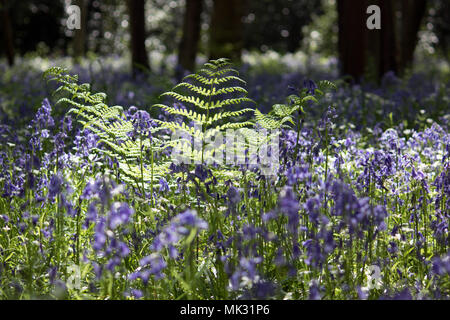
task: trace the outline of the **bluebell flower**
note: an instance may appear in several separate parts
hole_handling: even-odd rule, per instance
[[[109,227],[113,230],[117,228],[117,227],[121,225],[126,224],[130,221],[130,218],[134,211],[127,203],[122,203],[116,202],[114,203],[113,203],[112,207],[109,213]]]
[[[316,225],[320,222],[319,221],[320,209],[321,205],[320,201],[317,196],[312,198],[308,198],[305,205],[304,206],[309,217],[309,220]]]
[[[235,205],[240,202],[241,198],[241,196],[239,190],[233,186],[230,186],[227,192],[227,198],[230,205]]]
[[[31,219],[33,226],[36,226],[39,218],[40,217],[36,215],[32,215],[34,216],[31,216]]]
[[[129,132],[128,135],[134,139],[137,135],[141,135],[148,136],[151,138],[151,133],[150,129],[156,126],[156,122],[152,119],[148,113],[148,112],[142,110],[138,110],[131,116],[131,120],[133,125],[133,131]]]
[[[91,202],[88,207],[87,214],[86,212],[86,217],[84,225],[84,228],[88,228],[90,223],[93,222],[95,222],[97,217],[97,210],[95,202]]]
[[[314,95],[315,94],[315,90],[319,88],[318,87],[315,82],[309,79],[308,80],[304,80],[304,87],[307,88],[307,93],[310,94]]]
[[[10,220],[8,216],[6,215],[0,215],[0,217],[4,222],[5,223],[7,224]]]
[[[93,197],[97,196],[98,192],[99,192],[101,180],[96,180],[90,179],[92,180],[89,180],[84,189],[82,194],[80,198],[84,200],[88,200],[93,198]]]
[[[54,126],[54,121],[51,115],[52,108],[51,107],[48,99],[46,98],[45,98],[42,103],[41,107],[38,110],[33,121],[33,123],[35,126],[37,130],[39,130]]]
[[[148,282],[149,276],[154,274],[155,279],[160,279],[164,277],[162,271],[166,268],[167,264],[161,255],[157,253],[153,253],[140,260],[140,266],[145,268],[137,274],[137,278],[138,277],[142,279],[144,283]]]
[[[435,274],[439,275],[443,275],[447,274],[450,275],[450,251],[448,254],[442,257],[435,257],[433,260],[433,264],[432,269]]]
[[[100,218],[98,223],[96,224],[94,238],[94,242],[93,246],[94,250],[99,251],[103,248],[106,243],[107,238],[106,234],[105,225],[105,220],[102,216],[102,218]]]
[[[190,210],[188,210],[176,216],[176,217],[174,221],[184,226],[188,226],[196,228],[202,230],[206,229],[208,227],[207,223],[203,220],[198,218],[197,215],[196,211]]]
[[[274,260],[274,262],[276,266],[284,266],[286,264],[286,260],[284,256],[283,251],[281,248],[278,248],[277,251],[276,256]]]
[[[50,180],[48,197],[53,200],[55,197],[56,196],[61,193],[63,181],[61,176],[57,174],[54,174],[51,178]]]
[[[135,297],[137,299],[139,299],[143,297],[143,294],[141,290],[136,289],[132,289],[131,291],[131,295]]]
[[[57,267],[55,266],[53,267],[51,267],[48,272],[50,283],[53,284],[55,282],[57,274]]]
[[[111,272],[113,272],[115,268],[115,267],[119,265],[121,261],[120,260],[118,257],[113,256],[111,259],[110,258],[106,264],[105,268]]]
[[[119,242],[117,246],[117,252],[119,256],[119,257],[123,258],[129,255],[131,251],[130,250],[126,244],[122,242]]]
[[[169,191],[169,186],[166,180],[162,177],[161,177],[159,181],[160,189],[159,187],[159,192],[163,193]]]
[[[313,281],[310,286],[309,289],[309,300],[321,300],[322,297],[321,290],[317,281]]]
[[[234,290],[238,289],[240,285],[240,280],[245,276],[249,281],[254,282],[258,279],[257,274],[258,276],[256,266],[262,262],[262,257],[241,257],[239,260],[239,265],[236,271],[232,275],[230,281]]]
[[[277,289],[277,285],[274,283],[270,281],[262,280],[260,280],[253,283],[251,289],[243,294],[242,298],[247,300],[254,299],[258,299],[260,300],[272,298],[275,294]]]
[[[392,298],[392,300],[412,300],[412,296],[410,290],[407,288],[406,288],[399,293],[395,294]]]
[[[100,279],[103,273],[103,266],[102,266],[95,262],[92,262],[92,266],[97,279]]]
[[[291,188],[285,188],[281,193],[279,199],[279,208],[280,212],[287,216],[288,220],[288,230],[296,235],[298,231],[299,219],[299,211],[300,207],[298,199],[294,193]]]

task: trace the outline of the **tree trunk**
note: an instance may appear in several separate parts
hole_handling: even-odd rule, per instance
[[[395,14],[395,0],[379,0],[377,1],[371,1],[371,4],[375,4],[379,6],[381,10],[381,30],[367,30],[369,37],[369,43],[375,44],[379,47],[375,48],[369,45],[369,49],[367,52],[369,59],[376,62],[374,66],[375,76],[375,80],[380,81],[384,74],[390,71],[397,73],[398,71],[398,62],[399,58],[398,53],[398,48],[396,45],[396,31],[394,18]]]
[[[345,75],[349,75],[357,82],[359,82],[364,73],[366,64],[366,50],[367,46],[366,31],[366,8],[365,1],[338,0],[337,3],[338,15],[339,37],[338,41],[340,64],[341,62],[341,74]]]
[[[339,46],[339,54],[341,65],[341,74],[346,75],[351,75],[356,81],[360,81],[364,73],[368,71],[368,75],[373,75],[374,79],[379,81],[386,72],[390,71],[401,73],[412,64],[414,52],[418,39],[417,35],[426,9],[426,0],[402,0],[401,3],[395,0],[378,0],[364,1],[338,0]],[[366,12],[367,7],[373,4],[379,6],[381,11],[381,29],[368,30],[366,23],[369,16]],[[402,15],[401,24],[396,23],[396,10],[401,10]]]
[[[78,0],[74,3],[80,7],[81,19],[80,24],[81,28],[75,30],[74,40],[73,45],[73,54],[75,62],[78,62],[80,58],[84,56],[86,52],[86,45],[87,23],[87,12],[88,14],[87,5],[87,0]]]
[[[146,36],[145,27],[145,0],[127,0],[128,9],[130,18],[131,48],[132,58],[132,70],[134,76],[137,72],[150,69],[147,53],[145,45]]]
[[[210,26],[210,59],[225,58],[229,58],[235,62],[239,62],[241,58],[241,53],[243,45],[243,29],[242,18],[244,14],[245,0],[214,0],[213,11]]]
[[[181,41],[179,46],[178,61],[178,65],[182,67],[185,70],[194,71],[199,39],[200,38],[202,3],[203,0],[186,0],[186,5],[184,17],[183,28],[183,33]]]
[[[420,29],[421,24],[426,11],[426,0],[402,0],[401,6],[402,6],[401,51],[401,71],[403,72],[407,68],[411,67],[414,55],[415,48],[417,44],[418,40],[418,32]]]
[[[301,26],[299,19],[295,19],[291,21],[289,28],[289,34],[288,38],[287,47],[288,52],[295,53],[300,46],[300,43],[302,39],[302,35]]]
[[[11,24],[9,12],[8,1],[6,0],[0,0],[1,8],[0,12],[1,12],[2,25],[3,29],[5,51],[7,59],[9,66],[12,66],[14,63],[14,44]]]

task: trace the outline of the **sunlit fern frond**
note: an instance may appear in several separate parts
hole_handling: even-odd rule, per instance
[[[210,60],[202,66],[198,72],[185,77],[183,81],[161,96],[170,98],[174,104],[157,104],[153,107],[159,107],[169,114],[178,115],[183,118],[183,122],[167,121],[159,121],[160,126],[170,129],[174,132],[178,130],[191,135],[193,139],[200,139],[203,147],[206,140],[217,133],[230,129],[237,129],[254,125],[254,123],[240,119],[247,113],[255,111],[243,105],[255,102],[247,97],[247,90],[241,85],[246,83],[239,77],[239,73],[232,67],[228,59]],[[201,155],[203,161],[210,156],[202,146]],[[193,158],[196,152],[191,152]]]
[[[259,110],[255,110],[255,119],[257,124],[263,128],[272,130],[289,127],[288,123],[295,125],[294,117],[298,112],[297,120],[305,113],[305,109],[309,102],[317,103],[318,99],[316,98],[323,96],[326,90],[336,89],[335,84],[328,80],[318,81],[317,85],[311,81],[314,86],[314,90],[306,88],[299,90],[299,95],[294,94],[287,97],[287,104],[276,104],[272,106],[272,110],[267,114],[262,114]]]
[[[143,157],[142,150],[152,149],[154,153],[172,145],[162,141],[155,137],[151,138],[140,136],[132,138],[130,134],[134,129],[132,122],[126,118],[122,106],[109,106],[105,103],[107,96],[103,92],[92,93],[89,84],[78,84],[78,77],[69,75],[64,68],[53,67],[44,72],[45,77],[58,82],[60,86],[54,93],[66,94],[56,102],[60,104],[65,104],[69,106],[68,114],[73,114],[78,122],[86,129],[90,130],[99,137],[98,141],[101,146],[94,147],[95,152],[106,155],[116,160],[123,180],[135,186],[141,185],[148,186],[147,182],[151,180],[157,183],[160,177],[167,173],[169,164],[165,162],[157,162],[153,164],[153,170],[149,169],[150,162],[148,157]],[[151,129],[152,135],[162,128],[155,127]],[[139,165],[142,160],[143,166]]]
[[[277,116],[274,116],[269,114],[265,114],[261,113],[257,108],[255,111],[255,117],[257,124],[258,124],[263,128],[270,130],[279,129],[285,127],[287,127],[286,123],[288,122],[294,124],[294,123],[290,114],[284,115],[284,116],[277,114]]]

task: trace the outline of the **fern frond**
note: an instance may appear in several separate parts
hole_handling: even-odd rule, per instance
[[[161,126],[172,130],[172,132],[180,131],[191,136],[192,139],[201,139],[203,146],[205,141],[225,130],[230,129],[237,129],[255,125],[249,121],[237,122],[233,120],[244,115],[245,113],[253,111],[253,109],[240,107],[245,103],[255,103],[254,101],[246,97],[247,93],[246,89],[240,86],[231,84],[236,81],[245,84],[245,81],[238,77],[239,73],[229,65],[232,63],[227,59],[210,60],[196,73],[186,76],[182,82],[169,91],[160,96],[171,97],[174,101],[186,104],[187,109],[178,108],[174,106],[169,106],[165,104],[157,104],[153,107],[158,107],[171,114],[181,115],[185,121],[194,121],[194,123],[202,128],[202,130],[187,126],[185,123],[157,121]],[[207,160],[211,154],[205,151],[202,146],[201,155],[201,160]],[[232,106],[237,107],[237,110],[224,111],[223,108]],[[192,158],[196,158],[198,155],[196,150],[192,150],[190,154]],[[222,123],[226,120],[230,121],[226,123]],[[195,80],[190,82],[184,80]],[[181,148],[180,151],[187,151]],[[182,148],[187,147],[183,144]],[[219,148],[215,151],[220,152]]]
[[[294,123],[290,114],[283,115],[283,114],[278,116],[280,117],[275,117],[271,115],[261,113],[257,108],[255,111],[255,118],[257,123],[263,128],[270,130],[279,129],[283,127],[286,127],[285,122],[290,122],[291,124],[295,124]],[[278,107],[279,112],[281,113],[280,109],[282,107]]]
[[[118,170],[122,172],[125,181],[139,188],[142,184],[142,177],[147,181],[158,181],[159,177],[168,172],[168,164],[160,161],[153,162],[153,170],[148,169],[148,159],[143,159],[142,149],[146,150],[151,148],[155,153],[173,145],[173,143],[165,143],[156,137],[149,138],[143,137],[131,138],[130,133],[134,132],[134,127],[131,121],[126,119],[121,106],[114,106],[110,107],[105,104],[106,98],[106,94],[100,92],[96,93],[91,93],[89,84],[77,84],[77,76],[72,76],[65,74],[66,70],[61,68],[52,68],[43,73],[47,77],[53,77],[49,80],[55,80],[61,84],[56,93],[65,93],[69,95],[61,98],[56,102],[59,104],[66,104],[70,106],[68,113],[74,114],[78,122],[86,129],[88,129],[99,137],[98,143],[103,147],[98,146],[92,150],[101,155],[106,155],[117,160],[118,166]],[[153,134],[162,129],[160,128],[153,128],[149,131]],[[141,161],[145,162],[143,168],[140,164]]]
[[[243,88],[238,86],[228,87],[222,88],[218,90],[216,90],[215,86],[212,90],[209,88],[202,88],[204,87],[194,85],[190,83],[184,82],[182,82],[174,87],[172,90],[174,91],[177,89],[184,87],[190,90],[195,93],[199,94],[205,97],[215,96],[223,94],[227,94],[234,93],[238,92],[246,94],[249,93]]]

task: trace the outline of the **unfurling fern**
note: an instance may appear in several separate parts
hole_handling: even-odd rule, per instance
[[[237,118],[248,112],[254,112],[252,108],[240,108],[242,104],[255,102],[247,97],[247,92],[241,85],[246,83],[238,75],[237,71],[231,67],[229,60],[223,58],[207,62],[197,73],[186,76],[181,83],[177,85],[170,91],[163,94],[163,96],[172,98],[176,103],[170,106],[163,104],[157,104],[153,106],[159,107],[169,113],[182,116],[186,120],[181,123],[173,121],[169,122],[157,120],[162,127],[169,128],[174,132],[187,134],[191,138],[199,139],[201,143],[201,150],[192,150],[190,138],[181,140],[176,147],[193,161],[202,163],[212,157],[214,153],[221,152],[225,145],[221,144],[211,150],[205,150],[205,142],[226,129],[238,129],[254,125],[249,121],[226,121]],[[234,106],[239,108],[237,110],[232,110]],[[225,112],[225,108],[230,109]]]
[[[299,95],[291,95],[287,97],[287,104],[274,104],[269,114],[262,114],[259,110],[255,110],[255,118],[257,123],[264,128],[269,129],[278,129],[290,126],[285,123],[289,123],[295,126],[294,119],[294,113],[298,113],[297,122],[298,127],[303,113],[305,113],[304,109],[308,101],[317,102],[317,97],[323,96],[328,89],[337,89],[333,82],[327,80],[319,81],[317,84],[310,80],[305,82],[305,88],[299,90]]]
[[[151,138],[140,135],[132,138],[134,127],[132,121],[126,119],[122,106],[109,106],[105,105],[106,93],[91,93],[89,84],[78,84],[78,77],[69,75],[66,69],[54,67],[49,69],[44,73],[44,77],[57,81],[62,85],[55,92],[68,93],[67,97],[60,98],[57,103],[66,103],[71,106],[69,113],[75,114],[79,123],[83,125],[84,129],[88,129],[99,136],[99,142],[104,144],[106,148],[95,148],[94,151],[108,156],[115,160],[124,181],[141,189],[149,189],[153,184],[158,182],[160,177],[168,172],[169,162],[150,163],[150,160],[143,166],[143,150],[150,149],[154,152],[161,150],[163,145],[161,141],[155,137]],[[161,128],[150,128],[152,134]],[[171,145],[166,143],[166,147]]]
[[[331,82],[327,80],[319,81],[317,84],[311,80],[309,80],[304,82],[304,88],[300,90],[298,95],[291,95],[287,97],[287,104],[275,104],[269,114],[262,114],[259,110],[255,110],[255,117],[256,121],[261,127],[272,130],[288,127],[287,123],[289,123],[296,126],[297,138],[295,148],[295,159],[298,159],[299,141],[301,124],[305,113],[304,109],[309,101],[317,102],[318,101],[316,97],[322,97],[328,89],[336,89],[336,86]],[[294,115],[297,114],[296,123],[294,121]]]

